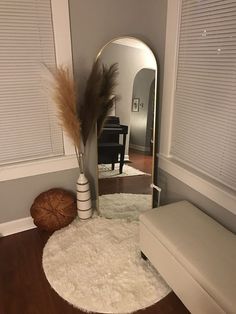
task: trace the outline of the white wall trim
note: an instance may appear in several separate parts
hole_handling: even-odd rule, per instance
[[[124,156],[124,161],[129,161],[129,155],[128,154]]]
[[[124,156],[124,161],[129,161],[129,156],[130,155],[126,154]],[[120,156],[118,156],[118,160],[120,160]]]
[[[235,193],[231,190],[222,185],[217,183],[209,178],[205,178],[194,172],[189,170],[181,165],[178,164],[169,158],[159,155],[159,166],[160,168],[176,178],[203,195],[209,199],[210,199],[234,214],[236,214],[236,197]]]
[[[0,167],[0,182],[3,181],[16,179],[33,176],[42,174],[49,173],[76,168],[78,168],[78,164],[76,156],[62,156],[60,157],[56,157],[49,159],[44,159],[38,160],[22,163]]]
[[[53,25],[54,33],[55,46],[56,56],[56,60],[57,66],[61,65],[66,66],[70,69],[71,75],[73,75],[72,48],[71,33],[70,28],[70,24],[69,5],[68,0],[51,0],[52,14]],[[63,130],[63,135],[64,147],[65,155],[70,155],[75,154],[74,146],[72,142],[65,132]]]
[[[6,236],[24,231],[31,229],[36,228],[36,227],[33,222],[33,220],[31,217],[27,217],[25,218],[24,218],[0,224],[0,237],[2,236]]]
[[[174,101],[176,81],[177,68],[178,46],[178,38],[180,23],[180,16],[181,0],[174,1],[172,0],[168,0],[167,13],[167,18],[165,48],[164,75],[163,92],[163,96],[161,114],[160,146],[160,152],[166,156],[169,156],[170,149],[171,143],[172,130],[172,126],[174,107]]]

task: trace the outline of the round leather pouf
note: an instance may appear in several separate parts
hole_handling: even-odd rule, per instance
[[[76,200],[75,196],[70,192],[63,189],[58,188],[54,188],[40,194],[34,201],[31,207],[30,211],[32,216],[34,220],[34,224],[40,228],[44,230],[50,231],[54,231],[64,227],[70,224],[74,220],[77,215],[77,211]]]

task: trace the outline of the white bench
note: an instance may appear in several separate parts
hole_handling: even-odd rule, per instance
[[[154,266],[190,311],[191,313],[202,314],[221,314],[219,313],[236,314],[236,236],[200,210],[187,201],[183,201],[156,208],[144,213],[140,217],[140,248]]]

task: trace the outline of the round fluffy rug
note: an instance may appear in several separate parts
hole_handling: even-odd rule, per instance
[[[124,219],[108,219],[101,217],[96,217],[88,221],[82,222],[77,220],[67,227],[54,233],[48,241],[44,249],[43,256],[43,265],[44,271],[49,282],[56,292],[63,298],[76,307],[88,312],[111,313],[130,313],[149,306],[155,303],[169,293],[170,289],[154,268],[140,257],[138,242],[138,221],[128,221]]]
[[[152,208],[152,195],[142,194],[118,193],[113,193],[115,194],[110,194],[99,196],[99,211],[102,216],[108,218],[126,218],[130,220],[138,220],[140,214],[145,211]]]

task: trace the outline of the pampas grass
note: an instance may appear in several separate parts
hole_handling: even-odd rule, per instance
[[[76,94],[75,90],[74,81],[70,75],[69,68],[60,66],[53,74],[55,83],[54,88],[53,98],[58,108],[59,119],[64,129],[72,140],[74,144],[76,149],[76,154],[80,150],[81,132],[81,125],[80,120],[77,113],[76,104]]]
[[[101,135],[103,126],[108,115],[108,113],[112,107],[114,103],[114,102],[119,100],[119,96],[114,96],[115,90],[116,85],[117,87],[118,66],[117,62],[116,64],[112,64],[109,68],[103,65],[103,69],[101,91],[101,95],[103,103],[100,113],[100,114],[97,120],[97,129],[98,137]]]
[[[118,73],[118,65],[114,64],[109,67],[101,66],[101,65],[98,59],[94,64],[90,75],[88,79],[85,92],[84,101],[80,109],[80,113],[82,133],[84,145],[86,145],[87,140],[97,121],[98,123],[98,134],[100,134],[105,119],[109,111],[112,107],[115,96],[112,97],[116,85],[116,80]]]
[[[105,120],[110,109],[112,108],[114,100],[117,99],[117,96],[113,96],[115,87],[117,85],[116,81],[118,73],[118,64],[114,64],[109,67],[101,66],[101,65],[98,59],[94,64],[87,82],[83,103],[77,104],[77,100],[74,81],[70,74],[68,67],[59,67],[53,74],[52,72],[54,78],[53,95],[54,100],[58,107],[59,119],[63,127],[74,143],[76,150],[76,154],[81,151],[86,144],[89,136],[94,127],[98,122],[98,134],[100,134]]]
[[[86,85],[85,93],[83,103],[79,104],[80,105],[79,109],[79,113],[81,120],[81,125],[83,142],[85,146],[90,133],[93,129],[97,121],[97,119],[100,114],[102,103],[100,97],[101,88],[102,84],[102,73],[99,61],[94,63],[94,64]]]

